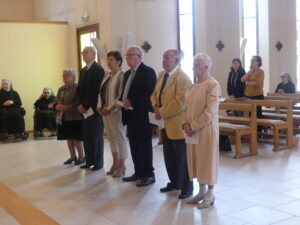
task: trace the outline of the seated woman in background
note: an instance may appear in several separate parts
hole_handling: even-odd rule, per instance
[[[71,164],[73,161],[75,165],[82,165],[85,161],[83,153],[82,133],[81,122],[82,118],[81,115],[77,109],[78,105],[77,84],[75,83],[76,77],[76,72],[71,69],[65,69],[63,72],[63,79],[64,85],[59,88],[56,98],[55,102],[53,106],[57,111],[57,115],[56,119],[57,125],[57,140],[67,140],[68,148],[69,148],[70,158],[65,161],[64,164]],[[77,149],[78,157],[76,155],[75,149]]]
[[[246,74],[246,73],[243,67],[242,66],[241,60],[238,58],[234,58],[232,61],[231,71],[230,72],[228,77],[227,86],[227,92],[229,97],[232,98],[239,98],[244,97],[244,93],[245,85],[246,84],[241,81],[242,76]]]
[[[286,72],[282,72],[280,75],[281,81],[281,83],[279,83],[275,91],[275,93],[283,94],[286,93],[295,93],[295,86],[291,78],[290,74]]]
[[[15,139],[22,139],[24,140],[28,138],[28,136],[25,132],[25,124],[23,116],[25,115],[25,110],[21,107],[22,103],[18,93],[12,89],[11,83],[12,82],[4,78],[1,83],[0,98],[0,138],[4,143],[8,138],[8,134],[15,134]]]
[[[52,107],[51,109],[51,104],[55,102],[55,97],[53,93],[51,88],[45,88],[44,87],[43,92],[39,98],[34,104],[35,109],[34,122],[34,133],[35,131],[34,136],[37,137],[42,137],[44,136],[43,131],[45,128],[50,130],[51,132],[50,136],[56,136],[56,121],[55,123],[56,115],[55,111]]]

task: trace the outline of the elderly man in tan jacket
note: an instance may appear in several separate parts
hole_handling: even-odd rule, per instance
[[[182,128],[183,118],[183,114],[186,107],[185,101],[187,90],[192,84],[189,78],[179,66],[181,55],[179,51],[174,49],[170,49],[165,52],[163,56],[163,66],[164,70],[160,72],[154,91],[151,96],[151,102],[157,119],[163,118],[165,122],[165,126],[162,131],[163,149],[166,168],[170,182],[164,187],[159,190],[162,192],[167,192],[177,190],[181,190],[181,194],[179,195],[179,199],[184,199],[190,196],[193,191],[193,184],[189,179],[187,167],[186,145]]]

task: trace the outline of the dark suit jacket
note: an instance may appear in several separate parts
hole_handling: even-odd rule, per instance
[[[148,114],[149,111],[153,111],[150,99],[150,97],[154,89],[156,82],[156,75],[154,70],[150,67],[145,65],[146,64],[141,63],[137,70],[133,80],[130,87],[127,98],[131,100],[133,110],[122,110],[122,120],[124,125],[129,124],[144,124],[149,123],[149,119]],[[126,82],[132,70],[128,70],[124,75],[124,82]],[[123,88],[126,86],[123,84]]]
[[[102,80],[105,74],[104,70],[103,69],[98,63],[94,62],[88,71],[85,66],[80,72],[79,80],[77,90],[79,98],[79,104],[82,104],[85,109],[88,110],[91,106],[95,113],[97,104],[99,91]]]

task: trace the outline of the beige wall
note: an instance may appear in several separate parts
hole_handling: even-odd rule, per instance
[[[227,87],[227,79],[231,64],[232,59],[240,56],[239,43],[239,9],[239,0],[228,0],[224,1],[210,0],[195,0],[196,4],[196,22],[195,26],[196,30],[196,52],[203,52],[208,54],[211,56],[213,63],[211,74],[218,80],[221,86],[223,96],[227,95],[226,85]],[[215,46],[220,39],[224,43],[225,47],[221,52]]]
[[[62,83],[61,75],[63,69],[69,66],[68,29],[68,25],[64,24],[26,23],[0,22],[0,28],[1,32],[0,39],[0,69],[0,78],[6,78],[12,80],[14,89],[18,92],[23,103],[23,106],[27,111],[25,119],[26,123],[26,130],[33,130],[33,105],[35,101],[40,95],[44,87],[53,87],[55,94]]]
[[[0,0],[0,20],[30,20],[34,19],[34,8],[33,3],[34,5],[34,0]]]
[[[294,82],[296,85],[297,79],[297,68],[296,64],[297,64],[296,42],[297,38],[296,21],[296,0],[290,0],[289,1],[283,0],[270,0],[269,3],[269,44],[270,76],[270,90],[274,91],[277,85],[280,81],[279,74],[282,72],[290,72]],[[283,48],[279,51],[274,47],[278,40],[283,44]]]
[[[125,0],[89,0],[85,1],[79,0],[35,0],[35,9],[36,19],[41,20],[65,20],[69,22],[70,26],[70,44],[71,66],[77,69],[76,34],[76,28],[90,24],[99,23],[100,37],[101,42],[106,45],[108,50],[122,50],[122,41],[124,36],[128,33],[132,33],[136,44],[141,45],[145,40],[149,41],[152,46],[150,52],[146,54],[144,59],[145,63],[153,67],[158,72],[161,68],[162,52],[168,48],[177,48],[176,5],[176,0],[155,0],[147,1]],[[82,23],[81,18],[87,11],[90,16],[90,21],[87,23]]]

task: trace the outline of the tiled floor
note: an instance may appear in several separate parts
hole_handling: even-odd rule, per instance
[[[132,183],[124,183],[119,179],[106,176],[104,170],[93,172],[82,170],[74,166],[65,166],[61,164],[68,156],[66,143],[53,140],[29,140],[25,142],[16,143],[0,144],[0,181],[7,185],[23,197],[62,225],[148,225],[152,224],[163,225],[177,224],[184,225],[198,224],[203,225],[265,225],[269,224],[282,225],[300,225],[300,155],[298,148],[288,151],[272,152],[272,145],[259,144],[259,155],[254,157],[239,159],[234,159],[225,154],[221,154],[219,183],[216,187],[216,205],[208,209],[200,210],[177,199],[178,192],[164,194],[159,192],[159,188],[165,185],[167,181],[167,175],[165,170],[161,146],[154,148],[154,161],[156,177],[156,183],[150,187],[138,188]],[[0,225],[12,225],[19,224],[0,207]],[[109,169],[111,162],[111,156],[110,151],[106,142],[105,155],[105,169]],[[133,171],[131,159],[127,159],[127,174],[131,175]],[[199,189],[196,185],[195,192]]]

